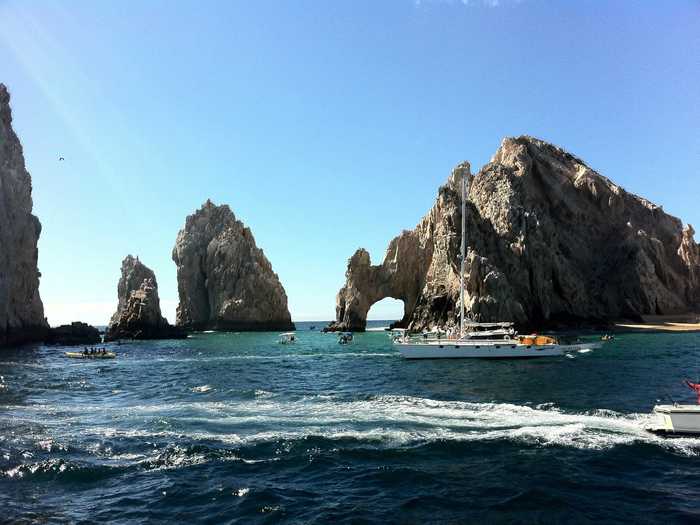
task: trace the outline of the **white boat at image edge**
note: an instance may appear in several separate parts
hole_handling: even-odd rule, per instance
[[[600,347],[600,343],[588,343],[562,344],[554,337],[538,335],[517,336],[512,323],[505,322],[489,323],[481,323],[467,322],[465,318],[465,298],[464,271],[466,252],[466,201],[468,196],[467,175],[463,175],[461,188],[462,192],[462,214],[461,229],[462,233],[460,279],[460,323],[458,336],[447,334],[447,338],[442,338],[439,330],[436,335],[428,334],[409,335],[407,331],[394,331],[393,341],[403,358],[410,359],[457,358],[524,358],[560,356],[572,352]]]
[[[700,435],[700,405],[682,405],[675,404],[671,405],[658,405],[653,408],[653,413],[654,417],[652,423],[645,429],[651,432],[659,435],[668,436],[696,436]]]

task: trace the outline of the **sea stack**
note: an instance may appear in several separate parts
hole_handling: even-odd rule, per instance
[[[156,277],[153,271],[142,263],[138,258],[128,255],[122,262],[120,279],[118,283],[118,307],[111,320],[105,335],[105,340],[132,339],[158,339],[181,338],[186,335],[183,331],[170,325],[161,314]]]
[[[277,275],[262,250],[257,247],[251,230],[237,219],[227,205],[218,206],[208,200],[202,207],[186,219],[185,227],[178,234],[172,256],[177,268],[179,303],[177,310],[177,325],[190,330],[219,330],[242,331],[284,330],[295,329],[288,310],[286,293]]]
[[[37,243],[42,228],[38,218],[31,213],[33,208],[31,178],[25,167],[22,146],[12,127],[12,116],[10,106],[10,96],[5,85],[0,83],[0,346],[43,340],[47,335],[48,326],[39,292],[38,250]]]
[[[505,139],[491,161],[472,177],[467,162],[457,166],[444,187],[440,187],[436,204],[413,230],[404,232],[390,242],[383,263],[371,266],[368,252],[359,249],[349,260],[345,285],[337,295],[335,322],[328,328],[338,330],[364,330],[369,307],[386,296],[404,300],[404,315],[399,324],[414,330],[458,325],[461,205],[460,184],[463,176],[471,179],[467,208],[466,307],[469,317],[477,321],[513,321],[522,327],[539,328],[605,323],[622,318],[638,320],[644,315],[688,313],[700,308],[700,248],[694,240],[692,226],[683,227],[682,221],[665,213],[662,208],[621,188],[586,165],[582,160],[553,145],[528,136]]]

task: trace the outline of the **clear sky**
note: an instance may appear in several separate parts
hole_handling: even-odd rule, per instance
[[[177,300],[176,270],[169,254],[186,216],[208,199],[227,204],[250,227],[285,286],[293,319],[331,319],[348,257],[361,245],[379,262],[391,237],[419,222],[455,163],[468,159],[476,169],[488,161],[504,136],[531,134],[564,147],[625,188],[664,206],[664,210],[700,227],[700,1],[663,2],[494,0],[203,2],[188,1],[0,0],[0,80],[11,90],[15,129],[20,137],[34,185],[34,208],[44,227],[38,247],[42,297],[51,324],[77,319],[103,325],[116,307],[116,287],[122,257],[131,252],[156,271],[164,311],[172,321]],[[376,318],[400,318],[399,303],[377,304],[369,316]]]

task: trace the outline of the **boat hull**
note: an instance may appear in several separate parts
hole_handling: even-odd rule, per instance
[[[462,358],[504,359],[550,357],[560,356],[570,352],[596,348],[601,345],[595,343],[587,343],[571,345],[549,344],[550,345],[530,346],[504,343],[496,344],[476,344],[452,341],[441,344],[404,343],[400,342],[394,343],[402,356],[407,359]]]
[[[117,356],[111,352],[104,354],[84,354],[81,352],[65,352],[66,357],[76,359],[113,359]]]
[[[656,434],[668,436],[696,436],[700,435],[700,405],[659,405],[654,407],[653,411],[655,418],[653,423],[647,430]]]

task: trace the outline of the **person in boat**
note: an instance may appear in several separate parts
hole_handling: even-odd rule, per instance
[[[697,402],[699,406],[700,404],[700,383],[693,383],[688,380],[685,380],[684,383],[692,390],[696,393],[697,397]]]

